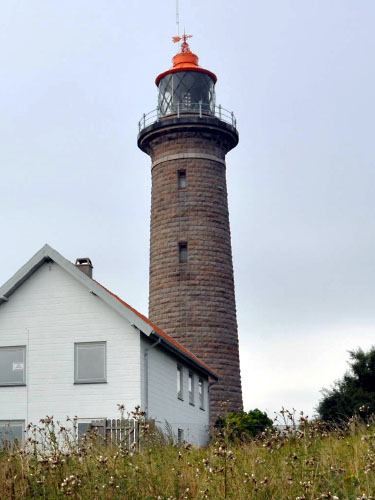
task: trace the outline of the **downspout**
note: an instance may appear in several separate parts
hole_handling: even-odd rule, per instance
[[[148,405],[149,393],[148,386],[149,388],[148,375],[148,371],[149,373],[148,366],[148,356],[149,350],[156,346],[161,342],[161,338],[157,338],[159,339],[153,344],[145,349],[144,354],[144,360],[145,380],[145,408],[146,418],[148,418]]]
[[[26,416],[25,427],[27,427],[30,422],[29,421],[29,394],[30,380],[29,376],[30,368],[30,332],[29,328],[26,328],[27,334],[27,346],[25,356],[26,371],[25,375],[26,387]]]

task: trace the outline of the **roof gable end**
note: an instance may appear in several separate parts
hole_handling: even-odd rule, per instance
[[[87,288],[89,292],[97,296],[110,307],[128,321],[133,326],[148,336],[154,334],[179,356],[184,358],[198,367],[215,379],[219,378],[218,374],[202,361],[189,351],[173,338],[169,336],[146,317],[126,303],[116,295],[78,269],[74,264],[66,259],[58,252],[46,243],[38,252],[7,281],[0,289],[0,308],[2,303],[7,302],[13,293],[35,272],[46,262],[53,261],[79,282]]]
[[[38,269],[46,262],[53,261],[88,289],[88,291],[98,296],[107,304],[133,325],[147,335],[152,334],[153,328],[144,321],[136,314],[132,310],[125,308],[111,295],[101,286],[82,272],[73,264],[62,256],[62,255],[47,244],[46,244],[0,288],[0,303],[7,302],[12,294]]]

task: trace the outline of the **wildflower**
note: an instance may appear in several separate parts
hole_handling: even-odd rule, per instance
[[[336,500],[340,500],[339,497],[338,497],[334,495],[330,492],[321,495],[317,500],[325,499]]]
[[[53,421],[53,416],[48,416],[47,414],[46,418],[42,419],[40,419],[40,423],[41,423],[45,425],[51,424]]]
[[[364,470],[364,473],[367,474],[373,469],[373,464],[367,464]]]

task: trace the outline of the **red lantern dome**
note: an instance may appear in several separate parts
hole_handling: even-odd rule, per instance
[[[178,42],[182,39],[181,52],[174,56],[173,61],[173,67],[156,78],[156,84],[159,88],[158,109],[160,116],[177,113],[196,112],[207,114],[214,114],[215,110],[215,85],[217,78],[215,74],[207,70],[200,67],[198,63],[198,56],[191,52],[187,39],[192,36],[184,34],[182,38],[177,37],[173,38],[173,42]]]

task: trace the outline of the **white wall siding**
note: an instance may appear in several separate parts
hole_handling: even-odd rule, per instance
[[[198,446],[204,446],[208,444],[209,435],[208,431],[209,421],[208,398],[208,381],[205,377],[204,388],[205,411],[199,408],[198,380],[199,375],[196,371],[177,359],[158,345],[148,351],[148,414],[150,418],[154,418],[159,426],[165,429],[167,423],[171,428],[176,438],[179,429],[184,429],[184,440]],[[183,367],[183,400],[177,399],[177,362]],[[189,405],[188,380],[189,369],[194,372],[194,386],[195,406]],[[142,352],[152,345],[147,338],[142,337]],[[147,383],[143,368],[143,388]],[[144,405],[144,391],[142,401]]]
[[[9,301],[0,305],[0,346],[26,345],[26,364],[27,370],[26,387],[0,387],[0,420],[13,419],[36,423],[47,414],[64,421],[67,415],[82,418],[96,418],[100,417],[119,418],[117,403],[125,403],[127,410],[132,410],[141,400],[140,336],[137,330],[55,263],[43,264],[15,293],[10,296]],[[107,341],[107,383],[91,384],[74,384],[74,342]]]

